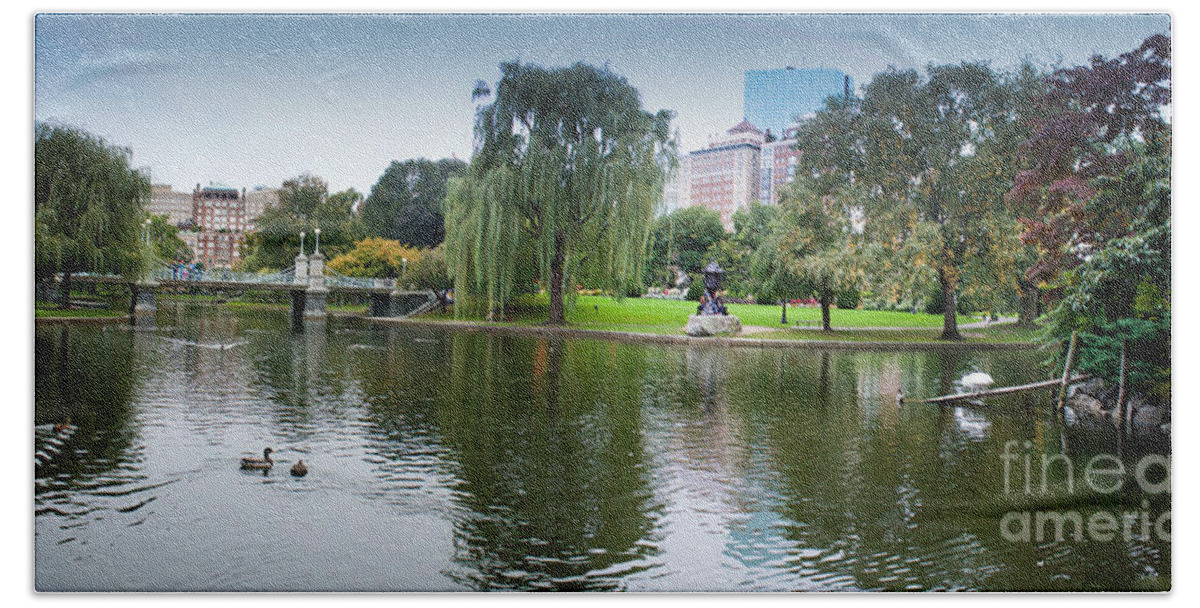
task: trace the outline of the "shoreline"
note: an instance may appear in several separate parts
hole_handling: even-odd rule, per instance
[[[647,344],[765,348],[788,348],[886,351],[891,350],[1029,350],[1038,348],[1038,344],[1015,342],[967,342],[818,340],[800,339],[756,338],[748,335],[730,336],[693,337],[685,335],[647,333],[627,331],[588,329],[569,326],[523,325],[499,325],[482,321],[460,320],[428,320],[415,318],[372,317],[362,312],[330,310],[329,317],[362,319],[367,322],[389,325],[408,325],[422,327],[439,327],[478,332],[533,336],[555,336]],[[130,322],[131,314],[106,317],[35,317],[36,323],[57,324],[81,323],[90,324],[117,324]],[[256,303],[251,306],[268,310],[286,310],[286,305]],[[201,302],[212,305],[223,305],[229,302]],[[899,331],[913,328],[888,328]]]
[[[659,334],[575,328],[568,326],[525,326],[499,325],[478,321],[433,321],[417,319],[363,316],[366,322],[394,325],[410,325],[424,327],[447,327],[469,331],[541,336],[556,336],[598,339],[624,342],[700,346],[704,345],[770,348],[825,348],[847,350],[911,350],[916,349],[939,350],[1018,350],[1037,349],[1038,345],[1029,343],[983,342],[926,342],[769,339],[731,336],[695,337],[683,335]]]
[[[50,324],[81,323],[103,324],[126,323],[130,322],[132,315],[128,314],[123,315],[88,317],[58,316],[49,316],[35,317],[35,324],[45,323]]]

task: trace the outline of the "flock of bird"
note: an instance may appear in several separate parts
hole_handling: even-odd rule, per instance
[[[268,447],[263,450],[263,458],[258,458],[244,457],[241,461],[241,468],[245,470],[257,470],[268,471],[274,466],[274,462],[270,455],[273,453],[273,449]],[[301,458],[290,468],[290,474],[296,477],[303,477],[308,474],[308,469]]]
[[[75,432],[77,428],[68,417],[65,421],[53,424],[53,436],[45,441],[43,449],[38,451],[35,456],[35,465],[41,466],[49,462],[59,451],[62,444]],[[252,470],[269,471],[274,465],[274,460],[270,457],[274,450],[268,446],[263,452],[263,459],[246,457],[241,459],[241,469]],[[302,477],[308,475],[308,468],[300,458],[290,469],[291,476]]]
[[[274,450],[269,447],[264,449],[262,458],[245,457],[241,459],[240,469],[268,471],[274,466],[274,460],[270,457]],[[974,372],[963,377],[961,382],[964,386],[971,387],[986,386],[992,384],[992,378],[984,372]],[[59,444],[72,434],[76,430],[69,418],[65,422],[54,424],[55,438]],[[308,469],[301,458],[291,467],[290,474],[296,477],[303,477],[307,475]],[[37,460],[38,465],[50,459],[50,455],[39,452]],[[898,403],[903,403],[903,395],[899,392],[896,398]],[[56,445],[45,448],[57,452]]]

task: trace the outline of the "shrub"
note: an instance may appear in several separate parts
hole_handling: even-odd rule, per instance
[[[441,244],[431,249],[423,251],[414,263],[410,261],[404,282],[413,284],[419,289],[431,289],[440,291],[449,289],[453,287],[453,283],[448,277],[444,248]]]
[[[511,297],[505,305],[504,313],[507,318],[516,315],[543,316],[549,314],[549,299],[547,294],[543,293],[523,293]]]
[[[686,299],[692,301],[699,301],[704,294],[704,286],[703,277],[700,275],[692,275],[692,279],[687,292]]]
[[[374,278],[396,277],[401,276],[406,259],[408,264],[415,264],[422,254],[418,249],[403,246],[397,241],[380,238],[368,238],[357,242],[351,251],[333,258],[328,263],[328,269],[346,276]]]
[[[858,308],[862,301],[861,293],[855,289],[839,291],[835,296],[835,303],[838,309],[853,309]]]

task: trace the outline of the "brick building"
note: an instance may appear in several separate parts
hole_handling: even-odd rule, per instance
[[[178,235],[192,251],[195,260],[210,268],[231,268],[239,262],[246,233],[255,230],[255,220],[267,209],[279,205],[279,190],[259,186],[250,191],[219,185],[203,187],[198,184],[191,193],[175,192],[169,184],[154,184],[147,210],[152,214],[165,216],[170,223],[181,228]]]
[[[193,219],[193,198],[190,193],[174,191],[170,185],[164,184],[153,184],[151,192],[151,196],[147,211],[152,214],[166,217],[169,223],[176,226],[182,226],[188,224]]]
[[[726,137],[710,143],[708,147],[688,154],[688,206],[705,206],[720,215],[723,226],[730,232],[733,228],[732,215],[758,198],[761,149],[764,142],[764,134],[748,121],[743,121],[726,132]]]
[[[795,179],[798,162],[802,153],[795,145],[794,133],[789,130],[787,138],[771,142],[766,142],[761,146],[760,159],[758,201],[765,204],[779,204],[779,192],[781,188]]]

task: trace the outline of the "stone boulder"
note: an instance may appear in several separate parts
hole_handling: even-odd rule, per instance
[[[1148,405],[1144,405],[1133,410],[1133,415],[1132,420],[1135,425],[1148,426],[1159,426],[1164,423],[1165,417],[1165,413],[1162,408]]]
[[[1080,414],[1088,415],[1093,417],[1102,418],[1107,416],[1103,403],[1098,399],[1089,394],[1082,392],[1078,392],[1069,399],[1069,404],[1074,411]]]
[[[740,319],[733,315],[690,315],[685,331],[687,335],[695,337],[713,336],[727,334],[738,334],[742,330]]]

